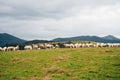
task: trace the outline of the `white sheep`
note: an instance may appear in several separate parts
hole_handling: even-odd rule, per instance
[[[19,50],[19,46],[17,45],[16,47],[12,46],[7,47],[7,51],[14,51]]]
[[[3,51],[3,49],[4,48],[0,47],[0,51]]]
[[[33,47],[33,49],[38,50],[39,48],[39,46],[34,44],[32,45]]]
[[[32,46],[31,45],[27,45],[23,48],[26,50],[32,50]]]
[[[49,44],[45,43],[45,47],[51,49],[52,48],[56,48],[51,44]]]

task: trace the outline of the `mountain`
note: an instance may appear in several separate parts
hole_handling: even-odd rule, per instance
[[[76,37],[63,38],[57,38],[52,40],[58,42],[72,41],[78,40],[87,41],[93,41],[98,42],[111,43],[120,43],[120,39],[117,38],[113,36],[100,37],[96,36],[78,36]]]
[[[1,33],[0,36],[0,45],[1,47],[9,45],[19,44],[19,45],[23,46],[27,44],[43,43],[52,42],[59,42],[74,41],[79,41],[77,40],[86,41],[93,41],[97,42],[112,43],[120,43],[120,39],[115,37],[111,35],[105,36],[105,37],[91,36],[79,36],[75,37],[61,38],[57,38],[50,41],[46,40],[37,40],[27,41],[16,37],[6,33]]]
[[[33,44],[42,43],[46,43],[51,42],[53,41],[43,40],[30,40],[32,41],[27,41],[24,43],[25,45],[29,44]]]
[[[115,37],[111,35],[106,36],[102,37],[103,39],[110,40],[120,40],[120,39]]]
[[[1,33],[0,36],[0,46],[3,46],[11,44],[19,44],[24,42],[26,41],[21,39],[6,33]]]

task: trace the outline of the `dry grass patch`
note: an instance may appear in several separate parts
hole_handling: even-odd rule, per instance
[[[54,66],[50,66],[52,67],[47,68],[47,73],[54,73],[59,71],[59,68]]]
[[[59,61],[66,60],[70,58],[67,54],[67,56],[65,55],[61,56],[57,56],[55,59],[55,61]]]
[[[58,74],[64,74],[65,72],[66,71],[60,68],[55,66],[50,66],[52,67],[46,68],[43,69],[44,73],[49,74],[55,74],[53,73]]]
[[[14,57],[12,60],[14,62],[22,60],[20,59],[22,58]]]
[[[55,61],[58,61],[65,60],[65,58],[61,56],[59,56],[55,58]]]
[[[12,57],[12,62],[20,62],[29,61],[33,61],[37,59],[35,57],[31,57],[23,58],[14,57],[13,59]]]
[[[49,75],[48,75],[44,77],[43,80],[52,80],[52,77]]]
[[[41,80],[37,77],[33,77],[29,80]]]

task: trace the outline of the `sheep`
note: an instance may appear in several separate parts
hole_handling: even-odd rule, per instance
[[[45,48],[44,44],[38,44],[38,48],[41,49],[45,49]]]
[[[87,47],[86,46],[86,44],[82,43],[81,46],[83,48]]]
[[[32,50],[32,46],[31,45],[27,45],[23,48],[26,50]]]
[[[120,43],[117,43],[117,47],[120,47]]]
[[[74,48],[75,47],[74,44],[71,43],[70,46],[70,48]]]
[[[97,42],[96,47],[102,47],[100,43],[98,43]]]
[[[79,43],[75,43],[77,44],[74,44],[75,49],[76,48],[80,48],[80,44]]]
[[[0,51],[3,51],[3,49],[4,48],[0,47]]]
[[[55,44],[55,48],[59,48],[61,47],[57,44]]]
[[[40,49],[38,45],[33,44],[32,47],[33,45],[33,49],[37,50]]]
[[[70,44],[62,44],[66,47],[64,48],[70,48]]]
[[[13,46],[9,46],[8,48],[7,46],[7,51],[14,51],[14,47]]]
[[[3,47],[2,51],[3,49],[3,51],[7,51],[7,47]]]
[[[82,48],[82,44],[80,42],[78,45],[79,48]]]
[[[56,48],[51,44],[46,44],[45,42],[44,46],[45,44],[45,48],[51,49],[52,48]]]
[[[15,47],[14,48],[15,52],[17,50],[19,50],[19,46],[18,45]]]
[[[7,51],[14,51],[19,50],[19,46],[17,45],[16,47],[12,46],[7,47]]]

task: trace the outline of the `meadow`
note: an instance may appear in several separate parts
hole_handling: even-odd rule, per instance
[[[4,52],[0,52],[0,80],[120,80],[120,48],[76,48],[72,49],[68,48],[64,48],[60,49],[56,49],[38,50],[32,50],[24,51],[26,50],[20,51],[14,51]]]

